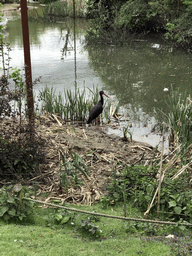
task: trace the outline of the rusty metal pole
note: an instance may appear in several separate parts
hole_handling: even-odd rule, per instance
[[[26,85],[27,97],[28,116],[29,120],[29,127],[31,135],[32,135],[34,128],[34,112],[33,93],[32,76],[31,67],[30,48],[29,35],[28,22],[27,5],[27,1],[25,0],[20,0],[21,10],[22,29],[23,37],[24,54],[25,68]]]

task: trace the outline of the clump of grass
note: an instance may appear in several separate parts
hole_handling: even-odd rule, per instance
[[[45,10],[45,14],[48,15],[54,15],[63,16],[67,16],[68,9],[67,4],[67,2],[63,2],[58,1],[54,2],[53,2],[47,5],[46,4]]]
[[[129,141],[132,142],[132,133],[128,130],[129,126],[125,127],[123,127],[123,131],[124,139],[125,141]],[[128,133],[130,137],[128,139],[127,134]]]
[[[49,89],[48,87],[44,87],[46,88],[40,92],[40,97],[43,102],[42,109],[50,113],[56,113],[60,116],[65,120],[73,120],[84,121],[89,109],[89,104],[86,98],[85,97],[85,88],[82,92],[78,89],[76,89],[73,93],[72,90],[64,90],[64,94],[59,93],[57,96],[54,89],[53,91],[53,88]]]
[[[69,89],[70,90],[64,90],[64,94],[62,95],[60,91],[58,95],[56,95],[56,91],[51,88],[45,87],[44,90],[40,91],[40,97],[43,102],[42,106],[42,110],[44,110],[52,114],[52,113],[56,113],[60,116],[65,120],[77,121],[81,121],[84,122],[90,111],[93,106],[98,102],[99,98],[99,91],[98,87],[93,87],[93,90],[89,89],[91,93],[91,101],[90,99],[86,97],[85,88],[81,91],[79,88],[75,88],[75,90],[73,91]]]
[[[85,89],[82,91],[78,90],[80,89],[75,89],[75,91],[69,90],[64,91],[65,99],[65,107],[64,112],[66,117],[72,120],[77,120],[81,121],[85,120],[88,110],[88,105],[89,105],[85,96]]]
[[[169,124],[170,130],[170,140],[173,141],[176,146],[179,144],[186,148],[192,143],[192,101],[189,94],[189,96],[187,96],[186,92],[182,93],[178,90],[174,91],[172,88],[170,94],[166,103],[168,107],[169,111],[167,114],[163,111],[159,110],[163,116],[164,121]]]

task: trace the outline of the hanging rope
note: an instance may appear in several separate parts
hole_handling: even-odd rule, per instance
[[[53,203],[48,203],[38,200],[28,198],[24,198],[27,200],[42,204],[44,204],[55,208],[59,208],[71,211],[73,211],[85,214],[93,215],[97,216],[110,218],[117,219],[125,220],[130,221],[145,222],[157,224],[172,225],[192,226],[192,224],[188,223],[180,223],[165,221],[150,220],[146,219],[142,219],[132,218],[117,216],[110,215],[99,213],[92,212],[81,210],[80,210],[73,208],[63,206],[59,205],[51,204]]]

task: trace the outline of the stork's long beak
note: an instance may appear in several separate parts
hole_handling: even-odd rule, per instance
[[[110,97],[103,92],[103,96],[104,95],[109,98],[110,98]]]

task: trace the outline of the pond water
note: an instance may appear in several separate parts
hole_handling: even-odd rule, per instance
[[[182,91],[192,94],[191,80],[192,76],[192,55],[175,49],[173,45],[169,45],[164,42],[163,38],[153,36],[145,40],[135,40],[131,44],[122,46],[104,46],[100,44],[93,47],[89,46],[85,46],[84,36],[88,25],[85,20],[77,20],[76,25],[76,64],[74,61],[74,43],[73,20],[68,18],[66,20],[54,23],[29,21],[29,26],[31,54],[32,73],[33,81],[37,78],[41,77],[40,82],[34,85],[34,91],[37,95],[39,90],[47,86],[61,92],[65,89],[74,88],[75,79],[78,88],[93,88],[93,86],[97,86],[105,91],[110,97],[112,101],[118,101],[120,106],[119,111],[126,116],[129,122],[121,122],[117,129],[108,128],[110,133],[115,133],[122,136],[122,127],[128,124],[134,140],[147,142],[154,146],[158,145],[161,140],[161,135],[150,132],[156,123],[154,115],[154,108],[160,108],[166,111],[167,107],[165,103],[166,99],[170,92],[172,86],[174,90],[179,87]],[[20,15],[12,12],[8,17],[9,20],[5,34],[10,44],[12,51],[10,52],[11,62],[11,66],[23,69],[24,65],[22,34]],[[163,91],[167,87],[170,91]]]

